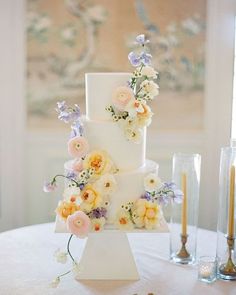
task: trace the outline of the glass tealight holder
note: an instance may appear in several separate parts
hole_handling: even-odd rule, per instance
[[[208,283],[211,283],[215,281],[216,280],[217,266],[216,259],[215,257],[205,256],[201,256],[198,261],[198,280]]]
[[[196,261],[196,251],[197,233],[198,211],[199,197],[200,175],[201,156],[198,154],[186,154],[178,153],[173,156],[173,170],[172,179],[178,188],[182,190],[184,194],[183,199],[181,204],[177,204],[172,201],[171,208],[170,233],[170,260],[176,263],[185,264],[194,264]]]
[[[218,278],[225,280],[236,280],[236,240],[235,242],[236,234],[236,186],[235,182],[236,158],[236,147],[232,146],[230,147],[225,147],[221,149],[220,171],[219,178],[219,205],[218,214],[217,237],[217,261],[218,263],[217,268]]]

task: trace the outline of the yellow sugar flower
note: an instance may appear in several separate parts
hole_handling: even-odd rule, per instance
[[[96,151],[93,151],[86,156],[84,161],[83,166],[86,169],[93,168],[95,172],[94,173],[95,176],[99,176],[103,174],[108,172],[112,172],[113,168],[113,164],[108,155],[105,151],[98,150],[94,150]]]
[[[69,201],[63,200],[65,201],[60,201],[56,209],[56,213],[64,220],[66,220],[68,216],[72,215],[73,214],[77,211],[80,210],[80,206],[73,201]]]
[[[135,223],[137,227],[141,228],[144,227],[147,229],[152,229],[156,228],[158,220],[159,212],[159,208],[157,204],[151,202],[144,199],[140,199],[136,202],[135,206],[135,210],[133,212],[132,216]]]
[[[81,193],[81,198],[82,202],[81,205],[81,209],[87,212],[90,212],[91,210],[96,208],[100,206],[102,202],[102,198],[99,191],[94,188],[91,184],[87,184],[84,188]]]
[[[91,220],[91,225],[92,231],[96,232],[101,231],[102,231],[104,226],[106,222],[106,219],[103,217],[99,218],[95,218]]]
[[[117,227],[122,230],[132,230],[134,226],[129,212],[123,209],[122,209],[118,211],[116,218],[116,222],[115,222]]]

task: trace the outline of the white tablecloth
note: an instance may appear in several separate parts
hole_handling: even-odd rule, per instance
[[[71,274],[63,278],[59,286],[55,289],[50,288],[49,284],[51,280],[64,271],[68,270],[69,265],[58,264],[54,259],[53,255],[56,249],[60,248],[64,249],[68,238],[68,234],[54,234],[54,224],[44,224],[34,226],[26,227],[6,232],[0,234],[0,295],[43,295],[52,294],[107,295],[146,295],[150,293],[157,295],[190,295],[194,294],[201,295],[207,294],[208,295],[236,295],[236,282],[232,282],[218,281],[209,285],[201,282],[197,280],[197,273],[196,266],[186,266],[174,265],[168,261],[169,249],[169,234],[130,234],[129,238],[131,246],[137,265],[140,274],[141,280],[133,282],[129,281],[85,281],[79,282],[74,280]],[[216,237],[216,233],[204,230],[199,230],[198,235],[198,255],[211,255],[215,253]],[[72,243],[72,250],[79,258],[85,241],[81,240],[75,238]]]

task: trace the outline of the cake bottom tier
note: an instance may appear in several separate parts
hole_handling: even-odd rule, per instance
[[[118,210],[120,209],[122,205],[127,203],[131,201],[134,201],[140,198],[144,192],[144,178],[147,174],[152,173],[158,173],[159,165],[155,162],[150,160],[146,160],[145,165],[138,169],[127,172],[118,172],[115,176],[117,183],[117,190],[112,196],[110,200],[110,204],[108,208],[108,212],[107,216],[108,218],[106,222],[107,226],[114,224]],[[67,232],[66,223],[62,219],[57,216],[56,221],[55,228],[55,232]],[[65,170],[67,171],[70,167],[70,162],[65,163]]]

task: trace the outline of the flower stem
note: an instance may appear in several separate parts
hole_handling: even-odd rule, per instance
[[[79,183],[73,179],[62,174],[58,174],[53,178],[52,183],[56,182],[56,178],[58,177],[62,177],[74,182],[77,186],[78,187],[79,187]]]
[[[58,278],[62,277],[70,273],[71,273],[72,270],[70,270],[58,276]]]
[[[75,260],[72,255],[70,251],[70,243],[73,236],[73,235],[72,233],[68,241],[67,246],[67,251],[69,255],[73,262],[75,262]]]

